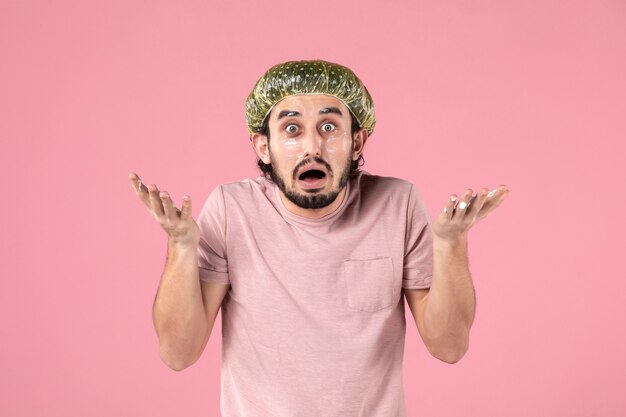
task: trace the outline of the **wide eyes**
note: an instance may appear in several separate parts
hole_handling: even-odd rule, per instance
[[[321,130],[325,132],[331,132],[335,130],[336,126],[332,123],[326,122],[328,123],[324,123],[321,127]],[[290,124],[285,127],[285,131],[286,131],[290,134],[295,134],[298,132],[299,128],[296,124]]]
[[[334,131],[336,128],[334,124],[330,123],[324,123],[326,124],[322,125],[322,130],[328,132]]]

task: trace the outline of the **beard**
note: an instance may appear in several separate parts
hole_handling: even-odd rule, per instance
[[[271,178],[287,198],[290,201],[299,207],[306,209],[317,209],[326,207],[334,202],[339,194],[347,184],[350,178],[352,159],[351,160],[352,151],[349,157],[343,168],[338,186],[326,193],[318,193],[314,192],[306,193],[302,193],[288,189],[282,176],[277,173],[272,164],[269,165],[269,173]],[[334,179],[334,174],[329,164],[319,157],[313,157],[302,161],[294,168],[292,177],[294,184],[297,180],[296,173],[301,166],[311,162],[316,162],[325,166],[331,179]]]

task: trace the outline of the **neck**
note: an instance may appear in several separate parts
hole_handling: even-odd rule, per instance
[[[280,189],[279,191],[280,197],[283,204],[288,211],[299,216],[310,219],[318,219],[334,212],[342,203],[346,193],[347,187],[344,187],[340,192],[335,200],[329,205],[325,207],[317,209],[306,209],[298,206],[288,199]]]

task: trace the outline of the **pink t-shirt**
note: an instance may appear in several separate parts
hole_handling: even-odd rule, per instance
[[[406,324],[402,288],[430,288],[432,276],[432,241],[430,216],[413,185],[407,181],[363,173],[350,180],[345,198],[337,211],[317,220],[307,219],[289,212],[280,199],[277,185],[262,177],[219,186],[209,195],[197,220],[202,234],[199,249],[200,280],[231,284],[221,307],[222,329],[221,410],[223,417],[291,417],[304,416],[327,417],[405,417],[402,367]]]

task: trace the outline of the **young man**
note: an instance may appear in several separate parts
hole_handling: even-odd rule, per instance
[[[218,310],[222,309],[223,362],[221,378],[221,410],[223,416],[405,416],[402,369],[405,329],[404,296],[409,305],[420,335],[430,353],[444,362],[455,363],[466,353],[475,310],[474,291],[467,258],[467,235],[470,228],[501,204],[509,193],[504,185],[490,192],[484,188],[473,197],[471,188],[460,199],[453,195],[434,223],[415,188],[407,181],[360,172],[358,166],[365,146],[375,127],[374,105],[366,88],[351,70],[341,65],[319,61],[290,61],[269,69],[255,86],[246,103],[246,117],[251,141],[264,176],[219,186],[208,197],[195,224],[191,216],[191,200],[186,196],[179,211],[168,196],[153,185],[146,187],[134,173],[129,175],[138,195],[169,235],[168,258],[154,304],[153,317],[163,361],[174,370],[182,370],[198,360],[209,338]]]

